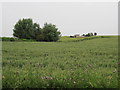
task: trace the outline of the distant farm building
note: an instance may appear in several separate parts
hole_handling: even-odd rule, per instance
[[[76,38],[81,36],[78,34],[73,35],[75,36],[70,36],[70,38]]]
[[[80,35],[79,34],[75,34],[74,37],[80,37]]]

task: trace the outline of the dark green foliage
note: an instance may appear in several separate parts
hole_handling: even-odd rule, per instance
[[[84,36],[85,36],[85,34],[81,35]]]
[[[14,27],[14,28],[13,32],[14,31],[13,35],[18,38],[21,39],[32,39],[38,41],[57,41],[59,38],[60,34],[61,33],[56,30],[58,30],[55,25],[49,24],[46,23],[46,25],[45,23],[43,29],[40,28],[39,24],[35,23],[33,23],[32,19],[21,19],[23,20],[20,19],[16,24]]]
[[[8,37],[2,37],[2,41],[16,41],[17,39],[18,38]]]
[[[104,38],[104,36],[101,36],[101,38]]]
[[[95,36],[98,34],[95,32],[94,35]]]
[[[94,33],[89,33],[87,34],[83,34],[82,36],[88,37],[92,36],[96,36],[98,34],[96,33],[92,34]]]
[[[10,41],[15,41],[15,39],[14,38],[10,38]]]
[[[1,37],[1,40],[4,41],[9,41],[13,42],[12,41],[18,42],[21,41],[19,42],[24,41],[36,41],[32,39],[22,39],[11,37]]]
[[[36,40],[39,41],[44,41],[44,35],[42,34],[38,35],[37,34]]]
[[[33,39],[37,40],[37,37],[42,34],[42,30],[39,25],[40,24],[34,23],[34,35]]]
[[[89,33],[84,36],[88,37],[93,36],[93,33]]]
[[[90,33],[90,36],[93,36],[93,33]]]
[[[43,37],[41,34],[41,38],[42,37],[44,41],[57,41],[59,39],[60,33],[58,30],[57,32],[58,28],[57,29],[55,25],[45,23],[43,29]]]
[[[36,28],[32,20],[33,19],[21,19],[23,20],[20,19],[16,24],[14,27],[14,31],[13,29],[14,33],[12,34],[16,37],[17,37],[21,39],[23,38],[24,39],[34,39],[35,37],[35,32]]]
[[[85,35],[87,36],[85,37],[90,37],[90,33],[89,33]]]

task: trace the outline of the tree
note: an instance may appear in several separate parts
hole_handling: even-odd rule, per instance
[[[36,39],[36,35],[40,30],[39,24],[33,23],[32,19],[28,18],[30,19],[21,19],[23,20],[20,19],[15,25],[13,31],[14,31],[13,36],[17,37],[21,39]]]
[[[94,35],[95,36],[98,34],[95,32]]]
[[[90,33],[90,36],[93,36],[93,33]]]
[[[90,33],[89,33],[85,35],[87,36],[85,37],[90,37]]]
[[[42,31],[44,39],[42,40],[47,41],[57,41],[58,40],[61,33],[58,31],[57,32],[58,28],[57,29],[55,25],[45,23],[43,29],[42,30],[44,31]]]
[[[84,33],[82,36],[86,36]]]

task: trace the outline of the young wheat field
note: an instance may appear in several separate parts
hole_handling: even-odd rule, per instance
[[[98,38],[87,40],[80,40],[82,41],[72,39],[72,40],[65,39],[66,37],[62,38],[61,41],[57,42],[2,42],[2,84],[3,88],[118,88],[118,37],[116,36],[110,36],[112,37]]]

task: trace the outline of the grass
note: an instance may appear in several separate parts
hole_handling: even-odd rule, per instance
[[[2,45],[3,45],[2,50],[3,73],[3,80],[2,82],[3,88],[117,88],[118,86],[118,71],[117,73],[118,67],[118,38],[115,36],[113,36],[109,38],[102,38],[86,39],[82,40],[79,38],[74,38],[62,37],[59,42],[3,42]]]
[[[68,36],[64,36],[60,38],[59,42],[75,42],[87,40],[99,38],[104,38],[117,37],[115,36],[97,36],[85,37],[72,38],[71,38]]]

